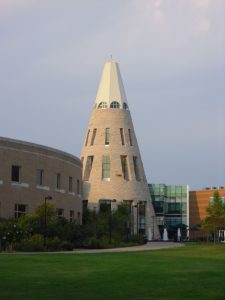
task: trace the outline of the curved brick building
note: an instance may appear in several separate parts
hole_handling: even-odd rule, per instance
[[[159,233],[158,228],[155,222],[155,215],[151,200],[139,149],[123,85],[119,69],[118,62],[110,61],[105,63],[93,111],[89,122],[88,129],[81,154],[81,158],[83,163],[84,199],[88,200],[88,203],[96,203],[103,201],[109,202],[111,207],[111,202],[122,202],[128,203],[133,214],[133,223],[134,231],[148,233],[154,229],[154,237],[159,239]]]
[[[45,197],[50,196],[52,197],[51,203],[56,207],[58,215],[81,223],[82,205],[82,164],[79,158],[67,153],[51,148],[26,142],[0,137],[0,218],[6,218],[19,217],[20,215],[32,213],[37,205],[44,202]]]

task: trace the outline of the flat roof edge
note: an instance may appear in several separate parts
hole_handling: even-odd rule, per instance
[[[72,159],[77,161],[81,166],[82,164],[81,160],[77,157],[69,153],[50,147],[34,143],[20,140],[15,139],[11,138],[3,137],[0,136],[0,141],[10,142],[15,144],[19,144],[21,145],[35,147],[45,150],[53,152],[57,154],[63,155],[69,157],[67,158],[72,158]]]

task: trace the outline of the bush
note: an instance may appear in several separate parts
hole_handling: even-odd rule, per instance
[[[46,250],[49,251],[57,251],[61,250],[61,242],[59,238],[57,237],[52,238],[54,239],[47,239],[46,244]]]
[[[88,244],[84,246],[91,249],[98,249],[102,248],[102,244],[100,240],[101,239],[97,239],[94,237],[92,238],[90,238],[87,243]]]
[[[67,241],[63,241],[61,244],[61,250],[72,251],[74,247],[73,244]]]
[[[52,239],[47,239],[46,243],[46,247],[44,247],[44,240],[43,236],[39,234],[36,234],[26,240],[16,243],[14,249],[17,251],[31,252],[48,251],[58,251],[63,250],[70,251],[74,248],[72,243],[66,241],[62,241],[57,237],[56,237]]]
[[[112,244],[109,243],[109,240],[104,237],[99,239],[98,239],[94,237],[93,237],[89,239],[87,244],[86,247],[86,248],[93,249],[104,249],[112,247]]]
[[[44,250],[44,241],[43,236],[39,234],[35,234],[27,240],[24,240],[19,243],[16,243],[15,246],[15,250],[18,251],[25,251],[29,252],[42,251]]]
[[[147,239],[145,235],[140,234],[138,235],[136,234],[131,236],[131,241],[132,243],[143,244],[147,243]]]

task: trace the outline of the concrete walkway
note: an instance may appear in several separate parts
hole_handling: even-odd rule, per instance
[[[183,247],[185,245],[181,243],[167,242],[147,242],[149,243],[139,246],[135,246],[118,248],[102,249],[75,249],[72,251],[64,251],[44,252],[1,252],[0,254],[51,254],[83,254],[88,253],[86,254],[95,253],[112,253],[133,252],[137,252],[155,250],[171,248]]]
[[[154,250],[163,249],[181,247],[185,245],[181,243],[167,242],[148,242],[147,244],[139,246],[125,247],[120,248],[102,249],[75,249],[71,252],[67,252],[70,253],[109,253],[128,252],[136,252]]]

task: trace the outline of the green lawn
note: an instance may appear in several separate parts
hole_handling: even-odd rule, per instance
[[[140,300],[144,299],[159,300],[181,300],[185,299],[198,300],[225,300],[225,245],[195,245],[180,248],[159,250],[135,253],[75,254],[0,254],[0,300],[23,299],[69,299],[86,300],[92,299],[103,300],[117,299]]]

